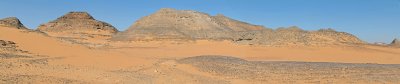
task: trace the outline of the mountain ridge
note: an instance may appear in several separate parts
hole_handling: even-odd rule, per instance
[[[295,26],[284,28],[273,29],[258,25],[255,25],[230,18],[223,15],[219,14],[212,16],[206,13],[199,12],[191,10],[179,10],[168,8],[163,8],[156,12],[147,16],[143,17],[135,22],[125,31],[119,33],[113,36],[110,40],[121,41],[150,40],[172,40],[176,39],[183,40],[197,40],[201,39],[208,40],[229,40],[234,43],[250,45],[256,44],[259,45],[304,45],[325,44],[329,45],[338,44],[361,44],[366,42],[359,39],[355,36],[351,34],[343,32],[338,32],[332,29],[324,29],[316,31],[307,31]]]

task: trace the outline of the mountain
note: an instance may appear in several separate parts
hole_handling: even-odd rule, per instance
[[[262,30],[265,29],[263,26],[254,25],[239,21],[226,17],[222,15],[212,16],[205,13],[189,10],[179,10],[168,8],[163,8],[153,14],[144,17],[135,22],[134,24],[125,31],[118,34],[113,37],[113,40],[148,40],[171,39],[232,39],[235,34],[235,32],[240,31]]]
[[[328,45],[351,44],[362,44],[366,42],[364,42],[353,35],[345,32],[338,32],[332,29],[323,29],[316,31],[307,31],[295,26],[284,28],[279,28],[274,30],[257,25],[254,25],[229,18],[221,14],[214,16],[208,15],[208,14],[190,10],[179,10],[167,8],[163,8],[153,14],[144,17],[140,19],[125,31],[119,33],[113,36],[112,40],[161,40],[182,39],[197,40],[201,39],[210,40],[230,40],[235,43],[239,44],[252,45],[254,44],[259,45],[270,45],[274,46],[285,45]]]
[[[60,33],[62,33],[64,34],[59,36],[61,36],[78,34],[83,35],[111,35],[117,32],[118,32],[116,28],[112,26],[112,25],[105,22],[99,21],[93,18],[89,13],[85,12],[70,12],[58,18],[57,19],[44,24],[40,25],[37,30],[47,33],[50,35],[55,36]]]
[[[6,18],[0,19],[0,25],[9,27],[14,28],[23,29],[27,29],[20,21],[18,18],[14,17],[10,17]]]

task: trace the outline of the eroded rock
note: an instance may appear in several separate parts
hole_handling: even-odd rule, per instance
[[[14,17],[10,17],[6,18],[0,19],[0,25],[4,26],[11,27],[19,29],[27,29],[20,21],[18,18]]]
[[[400,40],[398,39],[394,39],[391,43],[390,45],[396,47],[400,47]]]
[[[85,12],[70,12],[60,17],[53,21],[51,21],[48,23],[43,24],[38,27],[38,30],[41,31],[48,33],[57,33],[76,34],[94,34],[107,35],[111,35],[117,32],[117,29],[110,24],[109,24],[105,22],[99,21],[93,18],[89,13]]]
[[[163,8],[155,13],[140,19],[132,25],[129,29],[114,36],[113,40],[138,40],[149,39],[153,40],[168,39],[232,39],[236,31],[262,30],[264,29],[264,27],[250,24],[231,19],[222,15],[213,16],[203,13],[195,11],[189,10],[178,10],[167,8]]]

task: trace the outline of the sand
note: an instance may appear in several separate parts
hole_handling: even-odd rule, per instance
[[[29,52],[32,58],[2,58],[0,61],[0,69],[3,70],[0,74],[0,83],[97,83],[135,83],[146,84],[153,83],[180,84],[184,83],[201,84],[207,84],[214,83],[218,84],[231,83],[236,83],[240,84],[247,83],[263,83],[262,80],[243,78],[232,78],[229,76],[214,74],[203,70],[199,67],[188,64],[177,63],[177,60],[202,55],[210,55],[229,56],[251,61],[286,61],[309,62],[322,62],[376,64],[400,64],[400,48],[369,45],[339,46],[318,46],[309,47],[305,46],[289,47],[274,47],[247,45],[241,45],[233,44],[228,41],[212,41],[202,40],[185,43],[175,43],[172,41],[148,41],[126,42],[120,42],[98,41],[101,42],[108,42],[108,46],[100,47],[89,47],[84,45],[65,42],[61,38],[51,37],[41,33],[27,30],[22,30],[11,28],[0,27],[0,39],[15,42],[19,49]],[[395,83],[399,81],[386,80],[382,82],[368,82],[371,83]],[[32,62],[32,60],[45,59],[43,64]],[[288,83],[308,83],[301,80],[295,80],[295,82]],[[290,76],[281,75],[280,78],[284,78],[291,79]],[[395,70],[400,68],[395,67],[387,69],[382,70]],[[360,82],[354,81],[354,83],[369,83],[367,82]],[[276,81],[276,83],[284,83],[281,81]],[[387,76],[378,76],[382,78]],[[332,82],[336,84],[341,82]],[[397,77],[400,75],[390,76]],[[103,38],[98,40],[104,40]]]

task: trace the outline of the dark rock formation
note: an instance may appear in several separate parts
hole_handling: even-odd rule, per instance
[[[400,47],[400,40],[398,39],[394,39],[390,45],[396,47]]]
[[[6,18],[0,19],[0,25],[4,26],[17,28],[20,29],[27,29],[20,21],[18,18],[14,17],[10,17]]]
[[[14,42],[10,41],[0,40],[0,47],[3,48],[15,48],[16,46]]]
[[[117,32],[117,29],[115,28],[110,24],[100,21],[96,20],[90,15],[86,12],[70,12],[63,16],[62,16],[55,20],[45,24],[40,25],[38,28],[39,31],[42,31],[47,33],[50,32],[65,32],[73,34],[79,33],[88,34],[104,34],[109,35]]]

